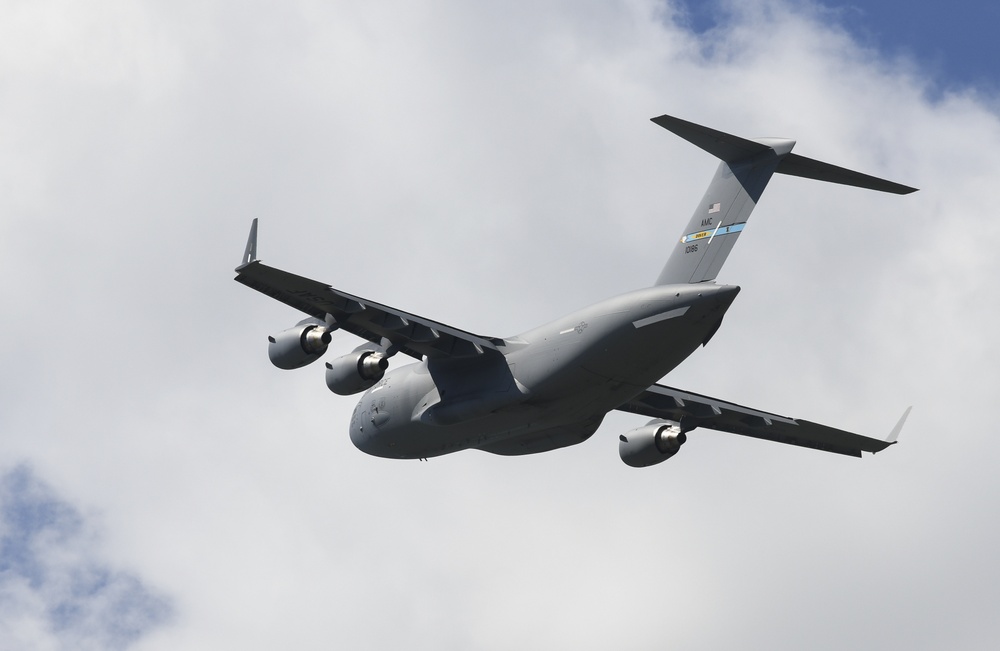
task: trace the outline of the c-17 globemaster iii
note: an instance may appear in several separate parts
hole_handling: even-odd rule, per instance
[[[534,454],[580,443],[595,433],[608,411],[617,410],[653,418],[647,424],[619,436],[619,452],[624,463],[636,467],[655,465],[676,454],[694,428],[705,428],[858,457],[883,450],[895,442],[909,409],[884,441],[803,420],[794,419],[662,385],[656,382],[711,339],[741,288],[714,282],[774,172],[905,195],[916,189],[790,153],[795,141],[782,139],[744,139],[663,114],[651,120],[723,161],[653,285],[608,299],[521,334],[506,338],[481,336],[337,290],[328,285],[267,266],[257,260],[257,219],[253,224],[236,280],[309,315],[295,326],[269,338],[269,357],[278,368],[295,369],[318,360],[325,353],[334,331],[342,329],[367,341],[357,349],[326,364],[326,383],[335,394],[346,395],[364,392],[351,417],[350,438],[357,448],[376,457],[422,459],[471,448],[501,455]],[[389,360],[401,352],[417,361],[388,371]]]

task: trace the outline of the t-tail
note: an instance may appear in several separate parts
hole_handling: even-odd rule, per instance
[[[769,138],[749,140],[666,115],[651,119],[656,123],[721,159],[718,169],[702,200],[656,281],[656,285],[696,283],[714,280],[736,242],[773,173],[779,173],[899,194],[909,194],[917,189],[790,153],[795,144],[793,140]]]

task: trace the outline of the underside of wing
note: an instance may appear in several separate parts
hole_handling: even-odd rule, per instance
[[[305,313],[381,346],[391,347],[417,359],[476,356],[496,350],[503,340],[478,336],[431,320],[333,289],[329,285],[264,265],[254,259],[256,251],[249,252],[249,244],[244,263],[238,268],[235,280]],[[251,237],[255,244],[254,232]]]
[[[638,396],[616,408],[622,411],[678,422],[685,432],[699,427],[861,458],[863,452],[876,453],[895,443],[909,410],[905,412],[887,440],[868,437],[804,420],[799,420],[746,407],[706,396],[688,392],[656,384],[650,387]]]

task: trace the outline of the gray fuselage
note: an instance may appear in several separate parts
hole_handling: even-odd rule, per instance
[[[656,286],[619,295],[512,338],[504,339],[498,350],[467,358],[422,361],[391,370],[362,396],[352,415],[349,436],[358,449],[375,456],[406,459],[425,458],[470,448],[508,455],[537,453],[581,442],[594,434],[607,412],[636,396],[674,368],[714,334],[740,287],[706,284]]]

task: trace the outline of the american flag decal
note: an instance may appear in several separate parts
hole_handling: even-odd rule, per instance
[[[716,213],[720,212],[721,208],[721,204],[718,202],[711,204],[708,211],[709,214]]]

